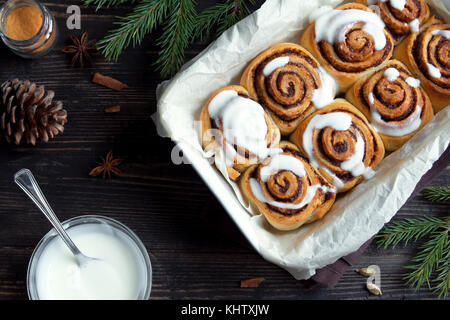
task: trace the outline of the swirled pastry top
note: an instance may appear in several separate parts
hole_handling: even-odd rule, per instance
[[[264,160],[261,164],[251,167],[245,172],[240,181],[240,187],[246,199],[256,206],[260,213],[264,214],[269,222],[275,227],[282,230],[292,230],[303,224],[322,218],[334,201],[336,194],[335,190],[309,163],[307,159],[303,157],[295,146],[291,143],[282,141],[279,146],[282,152]]]
[[[367,120],[361,112],[344,99],[336,99],[329,105],[309,116],[299,127],[292,137],[293,141],[302,148],[312,165],[320,169],[324,174],[330,178],[339,191],[346,191],[364,178],[369,178],[374,174],[373,170],[384,156],[384,148],[381,139],[375,131],[368,125]]]
[[[234,180],[250,165],[256,163],[278,150],[274,147],[279,143],[280,135],[279,131],[271,119],[261,106],[255,101],[248,97],[248,92],[242,86],[227,86],[215,92],[210,98],[204,106],[200,114],[202,147],[207,152],[213,151],[226,166],[229,177]]]
[[[384,134],[395,137],[405,136],[414,132],[422,125],[423,115],[429,115],[431,111],[431,105],[425,93],[420,87],[420,80],[415,78],[399,63],[394,60],[385,67],[368,78],[359,89],[359,94],[365,103],[367,110],[370,110],[371,122],[377,131]]]
[[[314,26],[315,37],[323,57],[336,69],[343,72],[361,72],[366,70],[371,67],[378,65],[389,58],[393,45],[390,35],[386,32],[384,23],[378,15],[370,11],[363,5],[352,3],[338,8],[322,11],[320,15],[316,18]]]
[[[280,43],[260,53],[247,67],[243,73],[241,83],[249,92],[250,96],[254,98],[267,110],[271,112],[282,133],[287,134],[293,131],[300,121],[314,110],[312,108],[320,108],[331,102],[334,98],[337,88],[335,81],[319,64],[315,58],[305,49],[299,45],[290,43]]]
[[[420,27],[429,16],[429,8],[425,0],[360,0],[358,1],[370,5],[375,5],[378,7],[379,13],[387,28],[395,40],[397,41],[412,32],[419,32]]]
[[[428,79],[441,88],[450,94],[450,24],[436,24],[429,27],[418,35],[413,46],[413,56],[422,73],[428,75]]]

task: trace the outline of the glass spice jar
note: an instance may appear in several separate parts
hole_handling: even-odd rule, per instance
[[[52,47],[55,42],[57,32],[55,20],[47,8],[35,0],[8,0],[0,10],[0,35],[3,41],[13,52],[22,57],[27,58],[34,58],[39,57],[47,53]]]

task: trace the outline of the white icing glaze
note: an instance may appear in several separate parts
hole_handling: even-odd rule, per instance
[[[433,65],[429,63],[427,63],[428,73],[429,71],[430,76],[436,78],[440,78],[441,76],[440,70]]]
[[[273,206],[284,209],[295,209],[293,210],[299,209],[310,203],[314,198],[318,189],[323,187],[320,185],[313,185],[308,187],[305,196],[300,203],[296,204],[292,203],[288,203],[270,200],[265,197],[260,185],[258,183],[256,179],[252,178],[250,180],[250,185],[253,195],[261,202],[267,203]]]
[[[306,172],[303,163],[298,159],[289,155],[283,154],[277,154],[271,158],[269,163],[260,169],[260,173],[261,181],[266,182],[271,175],[275,172],[281,170],[286,170],[292,172],[299,177],[302,177],[306,175]]]
[[[335,96],[337,89],[337,84],[333,77],[321,66],[317,68],[321,81],[321,85],[318,89],[313,90],[312,101],[317,108],[322,108],[332,102]]]
[[[374,102],[374,97],[373,92],[371,92],[368,94],[368,98],[371,105],[373,106],[375,101]]]
[[[391,67],[386,69],[383,75],[387,78],[387,80],[391,82],[396,80],[399,76],[400,75],[398,70],[395,68]]]
[[[315,21],[315,29],[316,41],[326,40],[331,43],[338,41],[342,41],[343,30],[347,30],[354,22],[364,22],[365,24],[362,29],[366,33],[371,35],[374,41],[376,51],[384,48],[386,44],[386,37],[384,33],[384,23],[379,16],[372,12],[356,9],[349,9],[347,10],[329,10],[322,13]]]
[[[372,126],[379,132],[395,137],[403,136],[409,134],[413,132],[419,128],[422,122],[420,117],[422,108],[417,105],[414,111],[408,118],[403,121],[398,122],[394,121],[390,122],[387,122],[382,119],[380,114],[375,110],[371,107],[372,122]]]
[[[400,10],[400,11],[404,9],[406,2],[406,0],[390,0],[390,5],[394,8]]]
[[[307,125],[302,138],[303,147],[309,157],[311,164],[322,169],[333,178],[333,183],[338,190],[344,188],[344,182],[328,169],[320,165],[314,155],[312,140],[312,137],[314,129],[322,129],[326,127],[330,127],[339,131],[347,130],[350,128],[352,121],[352,117],[348,114],[344,112],[332,112],[334,113],[321,114],[314,116]],[[371,167],[365,167],[363,162],[365,146],[364,140],[358,131],[356,131],[357,140],[356,142],[354,154],[348,159],[342,162],[340,167],[344,170],[349,171],[354,176],[362,175],[367,179],[374,175]]]
[[[406,2],[406,0],[367,0],[367,4],[370,5],[376,4],[378,2],[385,2],[389,1],[391,6],[401,11],[402,10],[404,9]]]
[[[320,114],[313,117],[308,124],[304,132],[302,139],[303,148],[308,155],[312,165],[319,167],[322,169],[332,177],[334,181],[334,185],[338,188],[338,190],[343,188],[344,184],[341,179],[340,179],[328,169],[320,165],[314,155],[313,149],[312,138],[314,129],[322,129],[329,126],[335,130],[342,131],[347,130],[351,127],[352,119],[349,114],[342,112],[332,112],[334,113]],[[344,170],[349,171],[354,176],[362,175],[365,177],[369,177],[373,175],[373,171],[371,167],[365,167],[362,161],[364,157],[365,143],[359,132],[356,131],[357,140],[354,154],[349,158],[341,163],[340,167]]]
[[[365,144],[363,139],[358,131],[356,129],[356,135],[357,141],[355,145],[354,153],[346,160],[341,163],[340,167],[344,170],[349,171],[354,176],[358,176],[364,174],[366,168],[363,162],[364,155],[365,149]]]
[[[309,22],[312,23],[325,13],[333,10],[333,7],[332,7],[328,5],[323,5],[325,6],[321,6],[312,12],[309,17]]]
[[[283,56],[285,57],[279,57],[272,60],[264,67],[263,72],[264,76],[269,76],[272,72],[278,68],[282,67],[289,63],[289,57],[287,56]]]
[[[432,35],[440,35],[444,37],[448,40],[450,40],[450,30],[446,30],[436,29],[431,32]]]
[[[420,27],[420,23],[418,19],[417,18],[413,20],[409,23],[410,29],[411,32],[415,33],[419,32]]]
[[[347,130],[351,127],[352,119],[349,114],[342,112],[334,112],[332,113],[324,114],[320,114],[313,117],[308,124],[304,132],[302,139],[302,143],[304,149],[308,155],[311,162],[314,166],[318,167],[320,166],[314,155],[313,149],[312,138],[314,129],[322,129],[326,127],[330,127],[336,130],[342,131]]]
[[[223,137],[227,142],[224,148],[227,160],[227,166],[233,163],[236,152],[232,146],[234,144],[244,148],[261,158],[265,158],[270,154],[280,152],[278,148],[274,150],[267,148],[266,136],[267,132],[267,125],[264,117],[265,113],[261,105],[250,99],[239,96],[235,90],[223,90],[213,98],[208,107],[209,116],[214,120],[219,127],[222,123]]]
[[[407,77],[405,80],[405,82],[409,85],[414,88],[416,88],[420,86],[420,80],[412,77]]]

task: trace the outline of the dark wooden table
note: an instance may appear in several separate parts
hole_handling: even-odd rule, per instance
[[[95,66],[87,69],[69,68],[69,58],[61,52],[70,35],[88,31],[90,38],[101,39],[113,25],[114,17],[128,12],[131,8],[103,9],[96,13],[93,8],[82,7],[79,1],[62,0],[57,2],[45,2],[56,18],[59,29],[59,39],[53,50],[47,55],[37,60],[26,60],[16,56],[3,46],[0,52],[0,81],[17,77],[37,82],[56,92],[56,99],[62,100],[69,113],[69,120],[64,133],[47,144],[39,144],[35,147],[0,144],[0,299],[26,299],[26,270],[31,253],[40,239],[51,227],[33,204],[13,182],[13,174],[22,167],[31,168],[61,221],[78,215],[93,214],[109,216],[126,224],[140,236],[149,251],[153,267],[152,299],[384,299],[435,298],[426,288],[416,292],[406,287],[402,279],[403,267],[416,251],[417,245],[386,250],[371,245],[359,261],[358,267],[376,264],[381,268],[382,297],[370,296],[364,287],[365,279],[349,269],[334,289],[315,288],[310,289],[283,270],[267,262],[250,248],[207,187],[189,165],[173,165],[170,159],[171,141],[158,137],[150,117],[156,110],[155,88],[162,79],[151,64],[156,60],[158,49],[151,37],[147,37],[141,47],[127,50],[116,63],[108,63],[98,56]],[[122,177],[106,180],[90,177],[88,173],[109,150],[124,158]],[[448,214],[449,206],[445,204],[430,204],[420,194],[407,202],[394,219],[427,214],[436,216]],[[128,84],[130,88],[118,93],[90,82],[94,72],[112,76]],[[78,3],[82,9],[82,31],[68,31],[66,27],[66,7]],[[265,280],[258,289],[240,289],[240,279],[263,276]],[[187,59],[192,58],[206,46],[205,42],[193,44],[187,51]],[[450,184],[450,170],[447,169],[432,183],[436,185]],[[116,114],[105,114],[104,108],[113,105],[121,105],[122,111]],[[215,1],[198,1],[204,8]]]

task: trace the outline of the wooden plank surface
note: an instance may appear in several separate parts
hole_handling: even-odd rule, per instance
[[[346,272],[335,288],[329,290],[322,288],[308,289],[304,283],[295,280],[285,271],[265,261],[245,243],[242,236],[206,186],[189,165],[173,165],[170,160],[171,141],[158,137],[149,116],[156,111],[155,89],[161,79],[153,66],[158,50],[152,37],[147,37],[141,47],[128,49],[116,63],[109,63],[97,56],[94,68],[68,68],[69,60],[60,50],[68,41],[69,33],[78,35],[87,30],[91,38],[101,39],[113,25],[114,17],[128,12],[131,8],[106,9],[96,12],[91,8],[82,7],[82,31],[68,31],[65,26],[67,6],[78,2],[63,0],[56,2],[44,2],[56,17],[59,30],[57,44],[49,54],[37,60],[27,60],[17,57],[4,46],[0,52],[0,79],[29,79],[56,91],[56,99],[62,100],[69,113],[69,120],[64,133],[47,144],[40,144],[35,147],[0,144],[0,286],[0,299],[27,299],[25,283],[28,260],[34,248],[43,235],[50,229],[50,225],[12,181],[13,173],[25,166],[34,172],[42,188],[61,220],[84,214],[96,214],[108,216],[125,223],[139,235],[149,251],[153,266],[153,283],[151,299],[417,299],[433,299],[433,295],[426,289],[415,292],[405,286],[402,279],[403,267],[417,251],[417,245],[386,250],[377,248],[373,243],[358,262],[358,267],[374,264],[380,265],[383,297],[370,296],[364,288],[365,279],[350,269]],[[124,158],[123,177],[106,180],[89,177],[88,173],[109,150]],[[448,214],[449,208],[447,204],[430,204],[419,194],[402,208],[394,219],[427,214],[438,216]],[[128,84],[130,88],[118,93],[91,83],[91,78],[94,72],[112,76]],[[240,289],[240,280],[253,277],[265,277],[265,281],[257,289]],[[187,51],[187,59],[192,58],[206,46],[205,42],[193,44]],[[450,184],[450,171],[448,167],[432,184],[437,185]],[[120,104],[122,112],[115,114],[105,114],[103,108]],[[205,7],[215,1],[198,1],[200,7]]]

